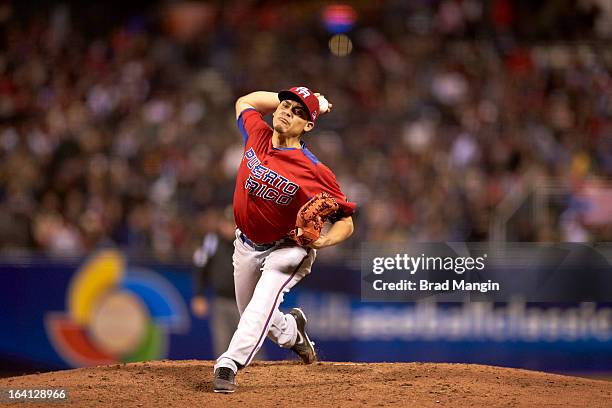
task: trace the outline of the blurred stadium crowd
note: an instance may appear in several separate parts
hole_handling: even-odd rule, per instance
[[[312,151],[335,171],[345,192],[360,205],[352,246],[368,240],[480,241],[490,239],[489,228],[499,206],[514,192],[553,186],[549,203],[536,221],[529,215],[519,219],[507,239],[527,241],[612,240],[612,195],[605,181],[612,172],[612,51],[604,41],[610,38],[610,15],[603,1],[554,1],[535,6],[526,1],[422,0],[418,1],[355,2],[358,18],[349,34],[354,50],[345,58],[332,55],[327,45],[331,35],[320,21],[323,2],[273,2],[153,3],[124,11],[117,1],[95,6],[93,12],[71,2],[21,10],[17,2],[0,2],[3,37],[0,52],[0,248],[7,250],[37,249],[56,254],[78,255],[97,246],[114,242],[132,253],[152,253],[161,260],[189,256],[233,196],[234,178],[242,147],[233,112],[235,98],[253,90],[278,90],[301,83],[326,94],[336,107],[305,140]],[[114,24],[96,28],[94,14]]]

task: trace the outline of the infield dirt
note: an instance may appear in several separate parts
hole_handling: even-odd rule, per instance
[[[414,363],[346,363],[322,362],[307,366],[291,362],[255,362],[237,376],[239,387],[234,394],[216,394],[211,391],[213,362],[192,360],[176,361],[163,360],[60,371],[0,379],[0,388],[67,388],[68,401],[55,403],[28,403],[22,406],[121,407],[236,407],[240,406],[273,407],[291,407],[418,406],[430,407],[453,406],[485,406],[490,407],[521,406],[612,407],[612,382],[565,376],[525,370],[478,365]]]

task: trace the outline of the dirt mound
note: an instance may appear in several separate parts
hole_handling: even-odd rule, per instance
[[[593,380],[515,369],[476,365],[458,364],[398,363],[345,363],[323,362],[308,366],[290,362],[257,362],[240,372],[238,377],[239,389],[235,394],[216,394],[211,391],[212,362],[191,360],[183,361],[160,361],[85,368],[0,379],[0,388],[68,388],[68,401],[58,405],[85,406],[188,407],[192,406],[223,407],[244,405],[261,407],[348,406],[372,405],[385,406],[510,406],[550,406],[603,407],[612,405],[612,382]]]

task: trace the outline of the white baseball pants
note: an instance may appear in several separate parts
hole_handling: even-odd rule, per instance
[[[288,348],[292,347],[297,337],[296,321],[290,314],[283,314],[279,309],[285,294],[304,277],[309,274],[316,255],[316,250],[301,247],[291,243],[282,243],[264,251],[257,251],[242,241],[237,229],[233,259],[236,300],[241,317],[237,328],[226,352],[218,358],[214,368],[229,367],[235,372],[240,368],[248,366],[262,345],[267,336],[281,347]]]

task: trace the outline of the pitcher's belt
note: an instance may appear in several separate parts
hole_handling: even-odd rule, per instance
[[[257,251],[265,251],[281,243],[286,242],[286,238],[270,243],[262,244],[257,244],[250,240],[244,233],[240,232],[239,236],[242,241],[242,242],[246,244],[252,248]]]

